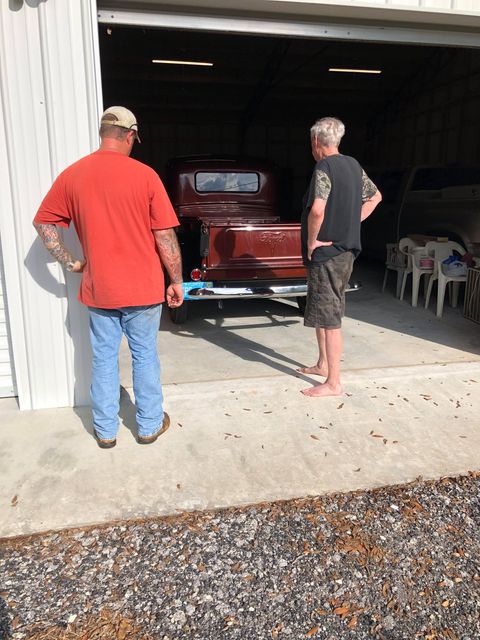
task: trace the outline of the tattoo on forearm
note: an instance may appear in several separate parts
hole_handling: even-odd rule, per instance
[[[157,247],[162,263],[165,267],[170,277],[170,281],[174,284],[178,284],[182,282],[182,266],[181,253],[176,234],[173,228],[172,229],[162,230],[155,230],[154,233]]]
[[[53,257],[64,266],[68,263],[73,261],[72,255],[70,253],[64,246],[60,237],[57,227],[52,224],[34,224],[36,229],[46,248]]]

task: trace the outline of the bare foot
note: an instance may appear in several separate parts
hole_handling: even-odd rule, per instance
[[[319,397],[338,396],[342,395],[343,391],[341,385],[332,385],[324,383],[305,389],[300,391],[305,395],[311,397]]]
[[[328,375],[328,371],[326,367],[320,367],[317,365],[313,365],[315,366],[307,367],[302,367],[297,369],[298,372],[305,374],[318,375],[318,376],[327,377]]]

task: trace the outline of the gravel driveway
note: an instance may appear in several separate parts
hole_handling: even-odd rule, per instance
[[[419,639],[478,640],[480,636],[480,474],[471,472],[470,476],[382,489],[197,514],[180,514],[174,517],[56,533],[0,543],[0,638],[47,640],[245,639],[287,638],[408,640]]]

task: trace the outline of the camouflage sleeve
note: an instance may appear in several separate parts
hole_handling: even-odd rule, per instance
[[[314,178],[314,188],[313,199],[318,198],[326,201],[330,195],[331,187],[331,182],[329,176],[324,172],[320,170],[315,170],[313,178]]]
[[[368,200],[379,190],[376,186],[370,179],[363,169],[362,172],[362,203]]]

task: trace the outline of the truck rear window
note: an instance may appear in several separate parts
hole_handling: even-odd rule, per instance
[[[252,172],[225,172],[197,172],[195,175],[195,187],[197,192],[201,193],[220,192],[243,193],[256,193],[259,189],[259,174]]]

